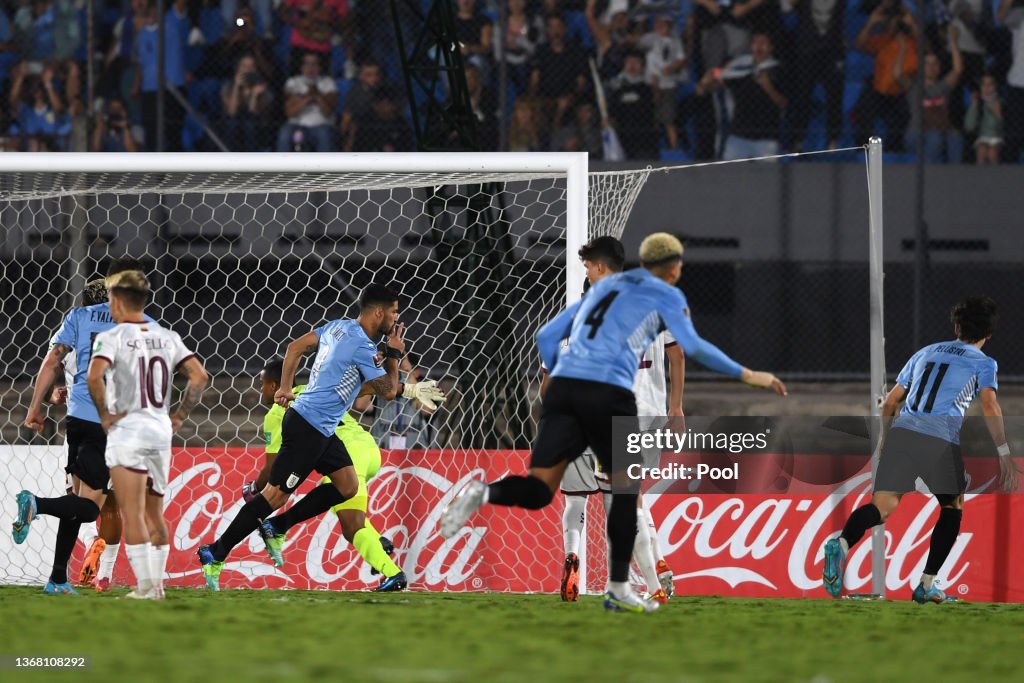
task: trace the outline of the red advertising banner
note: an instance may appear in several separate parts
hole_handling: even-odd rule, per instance
[[[396,559],[415,590],[556,592],[562,559],[561,496],[545,510],[537,512],[488,506],[453,539],[443,540],[439,533],[440,512],[467,481],[476,477],[491,480],[527,469],[528,453],[520,451],[385,451],[382,469],[370,483],[370,520],[397,545]],[[862,472],[843,483],[831,494],[786,495],[720,494],[647,496],[659,530],[659,541],[675,571],[678,593],[771,597],[826,597],[820,585],[823,544],[829,534],[839,529],[850,511],[870,499],[869,476]],[[263,449],[177,449],[165,502],[173,546],[168,567],[172,585],[203,585],[195,550],[221,534],[241,506],[240,488],[258,469]],[[222,576],[222,587],[364,590],[380,581],[344,539],[332,514],[292,529],[285,550],[286,567],[274,568],[264,551],[262,540],[255,534],[231,553]],[[1024,565],[1024,549],[1008,539],[1024,537],[1024,503],[1020,496],[968,495],[961,534],[939,578],[947,592],[970,600],[1024,602],[1024,587],[1011,583],[1012,567]],[[933,498],[910,493],[886,526],[886,586],[890,599],[908,598],[923,569],[937,506]],[[870,543],[864,542],[855,547],[849,558],[846,587],[849,592],[870,591]],[[317,483],[313,477],[298,490],[301,495]],[[115,578],[127,581],[125,562]],[[593,553],[589,562],[604,563],[604,558]]]

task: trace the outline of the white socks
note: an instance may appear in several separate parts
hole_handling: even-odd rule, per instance
[[[126,544],[126,553],[131,566],[136,578],[136,589],[138,593],[145,594],[149,592],[153,586],[153,577],[150,557],[152,545],[148,542],[142,544],[132,545]]]
[[[632,590],[628,583],[629,582],[618,582],[608,581],[608,591],[619,597],[623,597],[632,594]]]
[[[99,564],[99,568],[97,574],[97,580],[106,579],[111,581],[116,560],[120,547],[120,543],[114,544],[107,544],[100,557]]]
[[[838,539],[841,547],[845,555],[849,553],[849,546],[845,538],[844,539],[841,535]]]
[[[566,555],[571,553],[578,554],[580,545],[586,526],[586,516],[587,496],[565,496],[565,506],[562,519],[563,529],[564,550]]]
[[[665,560],[657,541],[657,530],[651,512],[645,503],[643,508],[638,511],[638,524],[642,524],[646,521],[651,547],[652,554],[656,563]]]
[[[935,575],[922,574],[921,582],[925,590],[930,590],[932,587],[935,579]]]
[[[652,549],[651,539],[643,510],[638,510],[637,531],[634,544],[633,557],[647,585],[648,591],[651,595],[658,591],[661,587],[657,574],[656,563]]]
[[[166,565],[169,553],[169,545],[164,545],[160,546],[152,545],[150,552],[150,576],[154,587],[162,592]]]

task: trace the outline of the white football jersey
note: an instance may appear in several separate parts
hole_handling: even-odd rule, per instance
[[[107,409],[111,413],[129,413],[114,425],[108,434],[108,443],[158,449],[169,448],[172,432],[169,414],[173,374],[181,363],[194,355],[185,345],[178,334],[155,323],[121,323],[110,330],[96,335],[91,357],[107,359],[111,364],[105,372]]]
[[[656,336],[652,344],[646,349],[641,358],[639,369],[635,377],[633,389],[637,404],[638,416],[661,416],[667,413],[667,387],[665,347],[676,343],[670,332],[664,331]]]

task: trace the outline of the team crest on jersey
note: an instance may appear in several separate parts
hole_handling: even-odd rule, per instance
[[[102,341],[96,341],[95,345],[93,349],[93,354],[97,353],[101,350],[102,346]]]
[[[295,488],[300,482],[300,477],[295,473],[291,473],[287,479],[285,488],[290,489]]]

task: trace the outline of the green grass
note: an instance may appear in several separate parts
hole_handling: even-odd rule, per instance
[[[318,680],[333,682],[617,681],[642,683],[668,681],[955,681],[1024,680],[1024,605],[965,604],[919,606],[910,602],[862,602],[815,600],[767,600],[702,597],[678,598],[652,615],[605,614],[597,597],[588,597],[575,604],[563,604],[554,596],[413,593],[384,595],[295,591],[227,591],[215,594],[189,589],[171,590],[163,604],[116,600],[125,590],[99,595],[86,590],[77,598],[44,596],[39,588],[0,588],[0,654],[89,655],[93,660],[88,672],[0,672],[3,681],[269,681]]]

